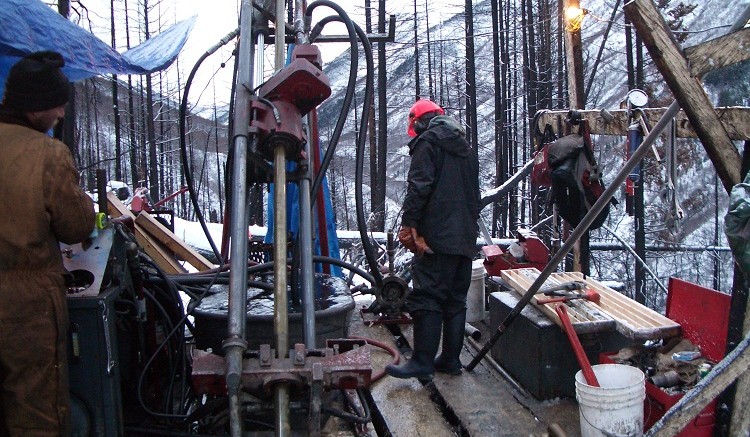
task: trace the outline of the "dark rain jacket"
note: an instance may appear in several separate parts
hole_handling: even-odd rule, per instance
[[[408,186],[403,208],[402,226],[413,226],[435,253],[460,255],[472,258],[477,254],[476,242],[480,204],[477,155],[465,138],[465,131],[457,121],[447,116],[437,116],[432,119],[427,130],[409,143],[411,162],[408,175]]]
[[[65,435],[68,422],[68,397],[66,348],[68,323],[62,261],[59,242],[71,244],[84,241],[94,228],[93,202],[78,186],[78,176],[69,149],[62,143],[29,127],[22,116],[0,113],[0,198],[5,206],[0,217],[0,392],[3,417],[0,424],[9,430],[11,436],[23,435],[46,436]]]

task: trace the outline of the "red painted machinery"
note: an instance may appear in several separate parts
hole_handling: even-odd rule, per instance
[[[485,259],[484,266],[489,276],[499,276],[502,270],[524,268],[536,268],[539,270],[543,270],[549,259],[550,254],[549,250],[543,242],[532,232],[518,229],[518,240],[512,243],[508,248],[504,249],[497,245],[488,245],[481,248]]]

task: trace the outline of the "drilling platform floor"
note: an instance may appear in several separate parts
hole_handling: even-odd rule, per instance
[[[437,374],[431,382],[424,384],[414,378],[405,380],[384,376],[374,381],[370,388],[375,407],[372,412],[373,422],[357,430],[348,422],[335,418],[328,421],[321,433],[325,436],[375,436],[390,435],[399,437],[416,436],[434,437],[463,436],[536,436],[559,435],[561,429],[567,437],[580,437],[578,406],[575,399],[569,398],[540,401],[508,382],[494,366],[484,359],[470,372],[464,370],[460,376]],[[356,310],[349,331],[350,336],[365,337],[396,347],[397,338],[387,326],[376,324],[368,327]],[[392,359],[391,354],[378,347],[366,346],[372,348],[371,356],[374,378]],[[466,338],[460,359],[466,365],[477,355],[477,349]],[[480,345],[490,338],[489,317],[483,321],[471,323],[483,333]],[[411,325],[399,325],[403,340],[413,345]],[[549,429],[551,425],[558,433],[550,434]],[[358,309],[364,305],[358,301]]]

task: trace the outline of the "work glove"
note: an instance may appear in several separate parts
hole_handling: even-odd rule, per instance
[[[398,238],[402,245],[414,253],[420,256],[425,253],[432,254],[433,252],[427,244],[422,236],[418,235],[416,228],[406,226],[402,226],[398,233]]]

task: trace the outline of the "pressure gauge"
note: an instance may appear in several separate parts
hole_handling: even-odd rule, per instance
[[[634,89],[629,91],[626,97],[627,102],[630,107],[638,108],[646,106],[648,102],[648,97],[646,93],[642,90],[638,89]]]

